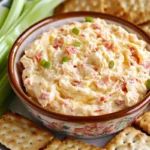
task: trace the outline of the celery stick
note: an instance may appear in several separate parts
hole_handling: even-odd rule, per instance
[[[12,25],[13,25],[20,15],[22,11],[24,4],[24,0],[14,0],[11,7],[8,15],[0,31],[0,37],[4,35]]]
[[[4,38],[0,41],[0,69],[1,71],[6,63],[7,56],[9,53],[9,49],[10,51],[11,47],[18,36],[27,28],[31,25],[40,20],[48,16],[50,11],[55,7],[62,1],[60,0],[54,0],[56,1],[50,0],[35,0],[29,8],[30,9],[26,9],[25,11],[18,20],[11,28]]]
[[[8,110],[11,103],[15,95],[15,94],[12,90],[7,97],[4,102],[0,107],[0,119],[2,117],[4,113]]]
[[[25,11],[26,13],[26,9],[27,11],[32,4],[33,6],[34,1],[32,0],[33,1],[30,0],[29,2],[29,0],[25,2],[23,10],[21,16]]]
[[[10,93],[11,89],[8,78],[7,68],[6,66],[2,72],[3,76],[4,77],[0,78],[0,105],[3,103],[9,93]]]
[[[7,7],[1,6],[0,7],[0,28],[1,28],[8,14],[9,10]]]

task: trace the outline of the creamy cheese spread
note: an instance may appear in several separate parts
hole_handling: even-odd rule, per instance
[[[116,25],[106,23],[104,20],[98,18],[88,22],[72,22],[57,28],[50,28],[49,31],[45,32],[41,35],[26,48],[24,56],[20,60],[24,67],[22,77],[25,88],[27,92],[32,97],[36,98],[38,103],[47,109],[62,114],[82,116],[92,116],[106,114],[118,111],[131,106],[142,100],[148,90],[146,84],[150,77],[150,53],[146,48],[146,43],[138,38],[135,34],[130,33],[121,27]]]

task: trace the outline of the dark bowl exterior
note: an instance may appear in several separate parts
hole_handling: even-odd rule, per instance
[[[27,95],[23,87],[21,76],[21,72],[19,60],[22,55],[24,50],[27,45],[35,39],[40,34],[45,31],[50,27],[56,27],[67,23],[71,20],[81,21],[84,17],[89,16],[94,17],[98,17],[110,23],[114,23],[121,26],[125,28],[130,32],[136,33],[140,38],[147,42],[148,50],[150,46],[150,39],[144,32],[134,25],[130,23],[119,18],[113,16],[100,13],[90,12],[75,12],[73,13],[68,13],[55,16],[47,18],[35,24],[29,28],[17,39],[12,48],[9,56],[8,65],[8,71],[10,83],[13,89],[22,102],[26,105],[28,109],[35,117],[41,121],[48,127],[51,129],[63,132],[69,135],[84,138],[91,138],[102,136],[116,132],[124,128],[132,123],[135,119],[137,117],[142,113],[147,106],[150,100],[150,93],[147,94],[144,99],[133,106],[120,111],[109,114],[98,116],[74,116],[59,114],[46,109],[40,106],[40,104],[36,103],[31,97]]]

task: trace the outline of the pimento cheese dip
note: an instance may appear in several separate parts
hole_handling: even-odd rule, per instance
[[[35,97],[40,105],[45,108],[52,111],[63,114],[81,116],[93,116],[111,113],[118,111],[131,106],[143,99],[150,86],[150,53],[146,48],[146,43],[138,38],[135,34],[130,33],[121,27],[116,25],[106,23],[104,20],[98,18],[94,19],[90,18],[82,22],[72,22],[57,28],[50,28],[49,31],[45,32],[41,35],[26,48],[24,56],[20,60],[24,67],[22,77],[25,88],[31,97]]]

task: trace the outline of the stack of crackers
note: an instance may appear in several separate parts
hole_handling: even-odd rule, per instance
[[[55,14],[68,12],[79,11],[92,11],[104,13],[113,15],[127,20],[133,23],[141,28],[150,36],[150,0],[66,0],[56,8],[55,13]]]
[[[72,139],[66,138],[62,140],[57,139],[50,133],[44,129],[32,122],[26,118],[18,114],[14,114],[10,112],[5,113],[3,116],[0,120],[0,143],[12,150],[150,150],[150,135],[149,137],[150,131],[150,111],[144,114],[138,118],[135,122],[137,124],[138,128],[137,130],[136,128],[131,126],[126,128],[113,138],[105,147],[106,148],[100,148],[96,146],[76,140]]]

